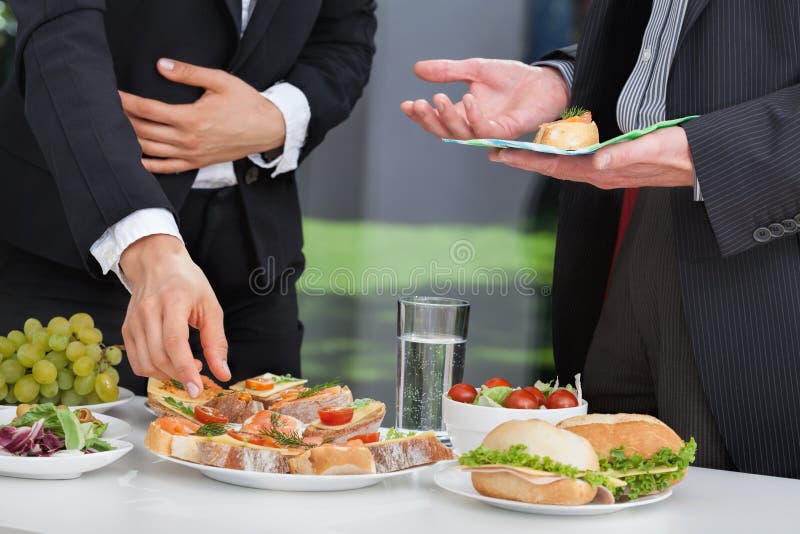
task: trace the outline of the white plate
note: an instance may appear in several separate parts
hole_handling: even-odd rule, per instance
[[[162,459],[197,470],[207,477],[219,481],[235,485],[258,489],[314,492],[352,490],[371,486],[379,483],[387,479],[419,472],[432,467],[430,464],[400,471],[380,474],[352,475],[305,475],[266,473],[222,468],[197,464],[162,455],[156,454]]]
[[[74,409],[81,408],[88,408],[94,413],[104,413],[108,410],[126,403],[130,401],[134,397],[134,393],[130,390],[121,386],[119,389],[119,397],[117,401],[88,405],[69,406]],[[10,405],[2,404],[0,407],[0,412],[7,410],[16,410],[16,405]]]
[[[122,439],[132,432],[131,426],[126,422],[117,418],[103,414],[94,414],[97,419],[104,423],[108,423],[108,426],[102,438],[106,440],[118,439]],[[15,412],[8,410],[4,410],[0,412],[0,425],[5,425],[11,422],[15,416]]]
[[[39,479],[70,479],[79,477],[81,474],[101,468],[114,462],[132,450],[133,444],[124,441],[114,440],[108,440],[110,444],[117,448],[110,451],[70,456],[34,457],[0,456],[0,475],[20,478]]]
[[[583,516],[608,514],[630,508],[649,505],[665,500],[672,495],[672,490],[670,489],[655,495],[640,498],[636,500],[606,505],[602,504],[591,504],[575,506],[559,505],[532,504],[502,499],[493,498],[481,495],[473,487],[469,473],[461,471],[455,467],[437,472],[434,477],[436,484],[443,489],[462,496],[485,502],[496,507],[518,512],[547,515]]]

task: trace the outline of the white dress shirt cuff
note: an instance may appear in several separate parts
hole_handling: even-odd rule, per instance
[[[256,165],[262,168],[274,169],[272,174],[273,178],[281,174],[297,169],[300,153],[305,141],[311,116],[310,106],[306,97],[302,91],[290,83],[279,82],[260,94],[271,101],[282,113],[286,127],[285,141],[282,154],[269,162],[265,161],[261,154],[253,154],[247,157]]]
[[[127,247],[136,241],[149,235],[162,234],[171,235],[182,240],[175,218],[168,210],[161,208],[148,208],[135,211],[108,228],[90,248],[90,252],[98,262],[104,275],[110,271],[114,272],[129,292],[130,286],[119,265],[121,255]]]

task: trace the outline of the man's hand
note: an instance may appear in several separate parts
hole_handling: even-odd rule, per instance
[[[275,105],[242,80],[221,70],[205,68],[162,58],[158,63],[158,72],[171,81],[203,88],[206,92],[193,104],[171,105],[155,100],[143,98],[120,91],[123,109],[133,126],[145,156],[142,164],[153,173],[176,173],[217,163],[237,160],[252,154],[264,152],[282,146],[285,139],[285,123],[282,113]]]
[[[416,75],[426,81],[437,83],[469,82],[469,89],[460,102],[454,105],[445,94],[436,94],[433,98],[436,110],[424,99],[403,102],[400,109],[410,118],[428,132],[442,138],[468,139],[473,138],[496,138],[513,139],[537,130],[540,124],[557,118],[569,102],[569,94],[567,86],[559,72],[553,68],[531,66],[517,61],[479,59],[475,58],[460,61],[442,60],[419,61],[414,68]]]
[[[188,342],[190,325],[198,329],[205,358],[213,374],[223,382],[232,378],[227,363],[227,344],[223,327],[223,312],[205,275],[191,259],[182,242],[175,237],[159,234],[145,237],[131,244],[122,254],[120,264],[131,285],[132,293],[122,331],[128,359],[134,372],[140,376],[154,376],[162,379],[173,378],[181,382],[192,397],[196,397],[203,389],[199,371]]]
[[[579,156],[559,156],[514,149],[494,150],[490,153],[490,160],[564,180],[589,183],[601,189],[641,187],[693,186],[694,168],[686,134],[682,128],[676,126],[659,130],[635,140],[608,146],[591,155]]]

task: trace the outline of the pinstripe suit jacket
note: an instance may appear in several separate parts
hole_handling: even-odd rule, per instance
[[[670,75],[667,96],[667,119],[696,113],[703,116],[684,125],[705,203],[693,202],[691,188],[676,188],[670,193],[684,311],[703,388],[733,460],[740,470],[800,478],[800,244],[796,225],[800,220],[800,2],[793,0],[690,0]],[[601,191],[587,185],[565,182],[561,190],[553,297],[554,350],[560,379],[566,380],[581,369],[600,314],[615,241],[622,191]],[[596,0],[591,8],[578,49],[572,102],[591,109],[604,139],[618,134],[615,113],[618,96],[635,63],[652,6],[643,0]]]

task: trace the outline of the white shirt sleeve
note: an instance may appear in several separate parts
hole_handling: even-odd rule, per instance
[[[300,153],[305,141],[311,116],[310,106],[306,97],[302,91],[292,84],[285,82],[279,82],[260,94],[271,101],[282,113],[286,127],[285,141],[282,154],[270,162],[266,162],[260,154],[253,154],[247,157],[256,165],[262,168],[274,168],[273,178],[283,173],[292,171],[297,168]]]
[[[168,210],[161,208],[148,208],[135,211],[108,228],[90,248],[90,252],[98,262],[104,274],[110,271],[114,272],[128,291],[130,291],[130,286],[119,265],[121,255],[127,247],[136,241],[149,235],[164,234],[173,236],[182,240],[175,218]]]

